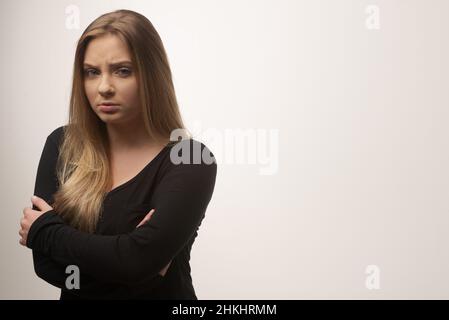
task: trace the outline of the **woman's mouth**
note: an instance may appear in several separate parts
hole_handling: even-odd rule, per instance
[[[100,111],[108,113],[113,113],[119,110],[118,105],[102,104],[99,106]]]

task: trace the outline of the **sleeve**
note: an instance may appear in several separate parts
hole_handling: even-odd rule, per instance
[[[36,275],[48,283],[63,290],[67,290],[76,295],[86,299],[95,298],[95,299],[102,298],[114,297],[121,292],[128,292],[126,287],[122,287],[96,281],[91,277],[80,271],[80,289],[68,290],[66,287],[65,282],[69,274],[66,273],[66,268],[69,264],[55,261],[50,255],[44,253],[37,248],[33,248],[32,253],[34,268]],[[44,146],[38,166],[34,191],[34,194],[40,197],[50,204],[54,202],[53,195],[57,190],[58,184],[56,174],[56,164],[59,153],[58,148],[57,135],[55,132],[48,136]],[[149,287],[157,283],[158,279],[157,277],[152,281],[147,282]],[[56,218],[60,223],[65,223],[58,215]],[[33,211],[39,209],[33,205]]]
[[[57,189],[57,180],[55,172],[56,164],[58,153],[57,147],[52,139],[48,135],[43,149],[38,166],[34,190],[34,194],[40,197],[50,204],[53,203],[53,195]],[[64,266],[55,262],[48,256],[43,254],[37,250],[33,249],[32,252],[34,268],[36,274],[45,281],[59,288],[64,287],[66,276]],[[33,204],[33,210],[38,210],[38,208]]]
[[[99,235],[85,233],[65,224],[61,217],[53,210],[48,211],[35,220],[29,231],[27,242],[27,247],[43,252],[57,262],[66,265],[70,264],[77,265],[81,271],[101,281],[109,282],[114,281],[125,284],[132,284],[149,277],[153,277],[179,253],[199,227],[205,215],[205,211],[212,196],[215,184],[217,166],[212,154],[213,161],[211,164],[199,163],[183,163],[177,164],[169,163],[167,171],[154,191],[152,198],[155,212],[150,220],[143,225],[129,233],[118,235]]]

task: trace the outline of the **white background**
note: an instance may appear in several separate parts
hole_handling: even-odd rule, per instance
[[[272,175],[260,175],[261,164],[219,163],[215,191],[192,251],[192,277],[198,299],[449,299],[449,150],[449,92],[448,87],[449,1],[418,1],[413,0],[203,1],[9,1],[0,3],[1,67],[0,122],[1,164],[0,299],[59,299],[59,290],[35,276],[31,251],[19,244],[19,221],[33,191],[38,163],[46,137],[68,120],[68,106],[76,41],[88,24],[101,14],[118,9],[130,9],[144,14],[157,29],[167,50],[181,112],[188,126],[200,122],[202,130],[279,130],[278,144],[271,145],[278,158],[278,170]],[[66,29],[66,7],[70,5],[78,6],[80,15],[80,29]],[[367,289],[365,268],[375,264],[379,270],[379,289]],[[379,29],[369,29],[369,4],[379,7]],[[220,150],[220,141],[208,144],[212,152]]]

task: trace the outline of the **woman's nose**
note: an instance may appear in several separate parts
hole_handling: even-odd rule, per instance
[[[98,90],[100,94],[109,94],[115,91],[112,84],[108,76],[103,76],[99,85]]]

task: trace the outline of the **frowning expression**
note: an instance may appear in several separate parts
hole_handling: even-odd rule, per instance
[[[86,49],[83,66],[84,86],[85,92],[91,107],[101,120],[107,123],[124,123],[134,121],[140,117],[141,113],[137,79],[130,52],[126,44],[116,35],[108,34],[94,39],[90,41]]]

